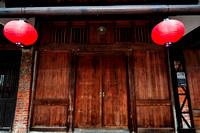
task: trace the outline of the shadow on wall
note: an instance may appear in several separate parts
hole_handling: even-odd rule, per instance
[[[9,40],[5,37],[3,33],[4,25],[2,24],[0,24],[0,43],[9,43]]]
[[[180,21],[184,24],[185,28],[185,34],[183,35],[185,35],[195,29],[200,26],[200,15],[191,15],[193,16],[189,15],[191,16],[185,15],[181,15],[183,16],[169,16],[170,19],[176,19]]]

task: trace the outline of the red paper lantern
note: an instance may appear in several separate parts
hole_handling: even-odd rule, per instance
[[[166,45],[164,46],[168,47],[173,43],[177,42],[184,34],[185,30],[183,23],[177,20],[171,20],[167,19],[163,21],[156,25],[153,29],[151,35],[153,41],[157,44],[162,45]]]
[[[31,45],[36,42],[36,41],[38,37],[38,36],[37,32],[33,26],[27,23],[23,20],[19,20],[19,21],[14,20],[9,22],[4,26],[4,30],[3,31],[6,38],[10,41],[16,44],[18,45],[16,46],[22,47],[26,46]]]

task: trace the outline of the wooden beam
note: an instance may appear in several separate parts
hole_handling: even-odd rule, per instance
[[[171,106],[171,101],[169,100],[147,100],[149,101],[145,100],[147,101],[136,101],[136,105],[139,106]]]
[[[129,90],[128,95],[129,93],[128,97],[129,96],[128,100],[129,98],[129,125],[128,123],[130,132],[134,132],[132,131],[136,132],[137,125],[136,106],[136,99],[135,88],[134,79],[134,75],[133,66],[134,68],[133,59],[134,61],[133,56],[133,54],[132,49],[130,49],[128,59],[128,83],[129,87],[128,92]]]
[[[74,53],[72,51],[70,54],[69,60],[70,58],[70,67],[69,82],[69,98],[68,113],[68,123],[67,132],[69,133],[73,133],[74,127],[74,116],[75,100],[75,74],[76,57]]]
[[[0,14],[1,18],[6,17],[50,17],[69,16],[93,15],[97,16],[100,15],[153,15],[157,14],[168,15],[199,15],[200,13],[200,5],[117,5],[113,6],[84,6],[54,7],[33,7],[13,8],[0,8]]]

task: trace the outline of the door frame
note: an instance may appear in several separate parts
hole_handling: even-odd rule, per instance
[[[133,60],[133,50],[131,49],[112,49],[107,51],[100,49],[102,50],[96,49],[91,49],[93,50],[86,49],[82,50],[78,49],[73,49],[70,55],[71,58],[70,63],[71,67],[69,86],[69,101],[68,120],[68,124],[67,128],[69,132],[73,132],[74,130],[75,110],[75,101],[76,95],[75,97],[76,85],[76,71],[77,57],[80,56],[108,56],[122,55],[127,57],[127,79],[128,83],[127,87],[128,97],[127,96],[128,104],[128,128],[130,132],[135,131],[137,130],[136,107],[136,98],[134,84],[134,79]]]

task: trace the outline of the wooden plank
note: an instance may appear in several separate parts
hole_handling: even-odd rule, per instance
[[[127,55],[127,48],[126,50],[122,50],[121,52],[121,50],[117,51],[108,51],[110,52],[106,51],[107,52],[103,51],[99,51],[94,49],[96,48],[92,49],[95,51],[90,51],[84,52],[86,51],[80,51],[80,50],[76,52],[77,55],[82,56],[108,56],[117,55],[121,55],[122,56]]]
[[[173,128],[167,127],[169,128],[138,128],[138,132],[140,133],[141,132],[146,132],[144,133],[149,132],[153,132],[151,133],[156,132],[172,132],[170,133],[174,132],[174,128]]]
[[[136,94],[137,122],[137,126],[140,128],[155,128],[168,127],[173,128],[174,124],[173,119],[173,115],[171,106],[172,106],[170,94],[170,90],[168,72],[167,55],[166,51],[135,51],[133,52],[134,62],[134,75]]]
[[[199,110],[200,108],[200,96],[199,98],[200,93],[199,89],[200,83],[200,73],[199,75],[200,71],[200,50],[198,49],[191,49],[189,50],[184,50],[185,65],[186,69],[188,84],[189,89],[190,93],[192,108],[195,110]]]
[[[36,83],[35,96],[34,95],[35,100],[41,99],[39,100],[50,99],[68,99],[68,91],[69,71],[69,57],[68,52],[51,51],[45,52],[45,51],[39,53],[39,59],[38,66]]]
[[[103,127],[106,128],[128,128],[128,109],[127,102],[128,104],[127,89],[127,76],[126,57],[124,56],[105,56],[101,58],[103,59],[103,61],[102,65],[103,73],[102,77],[103,77],[102,83],[103,85]]]
[[[38,106],[34,106],[33,110],[34,112],[32,117],[33,121],[32,123],[32,127],[62,127],[66,126],[67,120],[67,111],[68,107],[66,106],[44,106],[40,105]]]
[[[75,129],[74,133],[129,133],[131,132],[127,129],[111,129],[105,128],[95,129],[81,128],[82,129],[78,128],[76,129]]]
[[[75,77],[76,65],[75,67],[76,63],[76,57],[74,53],[70,53],[70,58],[69,56],[70,61],[70,65],[69,80],[68,88],[69,94],[68,92],[69,96],[68,95],[69,99],[68,114],[68,129],[67,129],[69,133],[72,133],[74,130],[74,118],[75,120],[74,116],[75,100]]]
[[[115,36],[114,31],[115,31],[114,28],[114,23],[103,23],[103,24],[99,22],[100,23],[90,23],[89,28],[90,29],[89,32],[89,43],[92,44],[110,44],[112,43],[113,45],[114,41],[114,34]],[[97,32],[97,28],[99,27],[102,26],[106,27],[106,29],[107,29],[105,34],[98,34]]]
[[[101,126],[101,114],[100,110],[101,106],[100,87],[100,77],[101,79],[100,72],[100,61],[98,57],[80,56],[78,58],[77,64],[76,93],[76,100],[75,109],[76,107],[75,114],[75,128],[100,128]]]
[[[136,131],[137,125],[136,107],[136,94],[135,90],[134,75],[134,68],[133,70],[134,66],[133,61],[134,61],[133,57],[133,53],[131,49],[129,52],[128,61],[128,83],[129,87],[128,89],[129,93],[128,91],[129,96],[128,94],[129,104],[129,130],[132,131]]]
[[[173,128],[173,122],[172,111],[170,106],[137,106],[137,123],[138,127],[145,128],[156,128],[169,127]]]
[[[53,34],[54,32],[52,28],[51,28],[53,24],[51,23],[41,23],[39,26],[40,31],[39,32],[39,43],[43,44],[44,43],[49,43],[53,42]]]
[[[104,104],[103,101],[104,96],[103,83],[103,60],[100,56],[99,58],[100,62],[99,70],[100,68],[99,72],[100,70],[100,76],[99,74],[100,78],[100,87],[99,85],[100,89],[100,106],[99,104],[100,108],[100,113],[99,111],[100,115],[100,123],[101,121],[100,127],[103,128],[104,127],[104,123],[103,122],[104,119],[103,116],[104,118],[103,113],[103,108],[104,110],[103,105]]]
[[[68,100],[36,100],[32,103],[35,105],[40,105],[53,106],[58,106],[56,105],[64,106],[68,106]]]
[[[32,116],[31,125],[31,129],[34,129],[34,127],[41,127],[39,126],[48,127],[62,127],[67,125],[68,112],[68,98],[69,92],[68,94],[69,78],[70,69],[69,60],[69,52],[67,51],[40,51],[38,55],[37,72],[36,76],[37,75],[36,79],[34,96],[33,101]]]
[[[0,46],[0,50],[21,50],[20,47],[15,46],[15,45],[10,42],[6,43],[7,44],[1,43]]]
[[[170,98],[170,91],[168,72],[167,56],[167,55],[166,51],[135,51],[133,52],[134,56],[134,77],[135,81],[136,97],[137,100],[169,100]]]
[[[172,104],[170,100],[157,100],[155,101],[149,100],[147,101],[136,101],[136,105],[141,106],[171,106]]]
[[[66,127],[31,127],[30,129],[33,131],[40,131],[41,132],[42,131],[47,132],[52,131],[50,132],[56,131],[54,132],[61,131],[66,131]]]
[[[82,51],[111,51],[109,52],[113,51],[126,50],[126,51],[130,49],[139,50],[166,50],[161,45],[157,45],[150,43],[136,43],[133,45],[120,44],[116,45],[107,45],[103,44],[99,45],[100,44],[96,44],[88,45],[90,44],[80,45],[74,45],[68,44],[70,45],[62,44],[52,44],[54,45],[44,44],[38,45],[37,49],[40,50],[70,50],[74,49]]]

